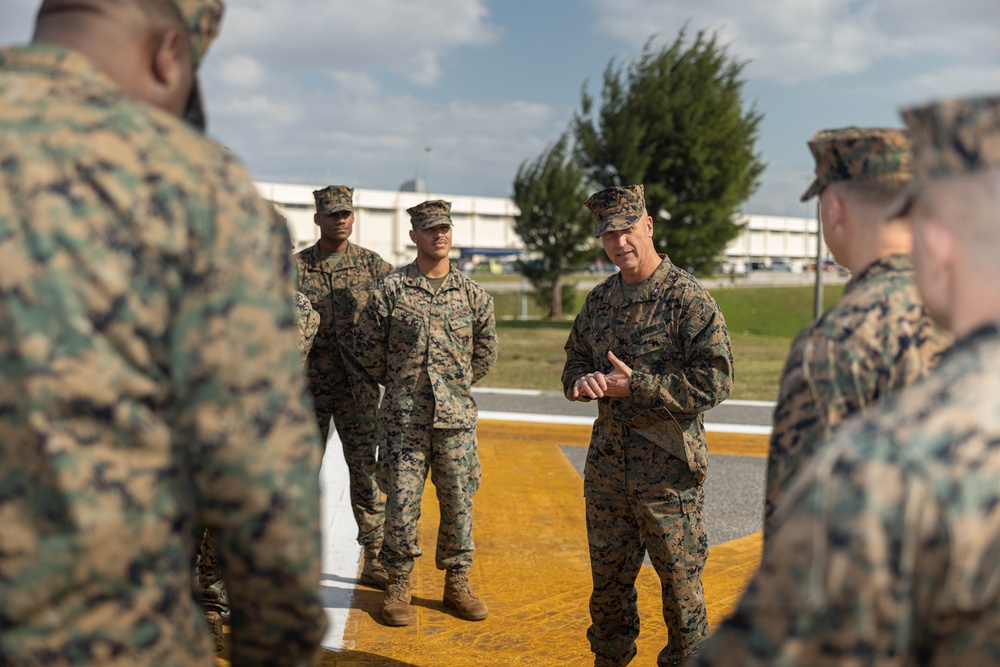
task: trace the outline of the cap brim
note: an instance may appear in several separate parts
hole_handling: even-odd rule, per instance
[[[621,218],[609,218],[595,225],[595,238],[599,238],[609,231],[614,231],[630,229],[640,222],[643,216],[640,216],[633,221]]]
[[[184,116],[186,121],[200,132],[204,133],[206,129],[206,117],[198,80],[196,77]]]
[[[813,183],[810,186],[800,199],[801,202],[805,202],[811,199],[819,194],[823,187],[819,180],[820,179],[814,179]]]
[[[920,189],[920,185],[915,179],[910,181],[903,193],[891,204],[886,213],[886,219],[889,220],[908,216],[917,195]]]

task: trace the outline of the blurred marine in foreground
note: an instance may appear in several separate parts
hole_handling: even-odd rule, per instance
[[[795,479],[773,514],[773,532],[759,568],[732,617],[725,622],[698,656],[697,665],[961,665],[974,667],[997,664],[1000,649],[1000,368],[1000,266],[995,259],[1000,255],[1000,97],[946,100],[902,111],[913,137],[914,181],[893,212],[910,218],[913,222],[915,279],[925,305],[934,319],[956,335],[956,342],[926,379],[883,402],[865,418],[844,425]]]
[[[0,399],[0,665],[214,665],[214,649],[192,590],[193,530],[204,525],[214,535],[231,604],[233,665],[310,665],[327,624],[319,600],[320,537],[317,469],[321,450],[296,350],[288,235],[232,155],[191,128],[205,123],[194,71],[217,30],[223,7],[213,0],[47,0],[41,5],[33,44],[0,52]]]
[[[808,143],[816,163],[816,178],[802,200],[819,197],[823,237],[837,262],[853,273],[841,299],[812,324],[800,331],[790,350],[781,381],[770,442],[765,499],[765,543],[770,536],[770,517],[797,472],[850,415],[867,412],[878,402],[929,374],[952,338],[934,324],[922,303],[912,276],[912,227],[907,219],[886,213],[911,181],[909,140],[900,129],[850,127],[818,132]]]

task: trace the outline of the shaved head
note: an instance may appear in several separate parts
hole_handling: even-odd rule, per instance
[[[183,115],[193,91],[195,78],[189,33],[180,12],[172,0],[44,0],[38,12],[34,41],[52,44],[80,53],[112,79],[127,95],[178,116]]]

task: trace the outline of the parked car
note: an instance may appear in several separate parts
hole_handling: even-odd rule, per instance
[[[785,259],[772,259],[770,266],[770,271],[775,272],[795,272],[792,263]]]

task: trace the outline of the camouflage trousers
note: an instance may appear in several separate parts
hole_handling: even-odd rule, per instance
[[[199,546],[195,561],[195,576],[196,590],[201,604],[204,609],[227,613],[229,609],[228,596],[221,575],[214,538],[208,529],[204,529],[200,535]]]
[[[421,500],[428,471],[434,484],[440,508],[440,522],[437,539],[435,563],[438,569],[465,571],[471,567],[474,545],[472,535],[472,498],[482,481],[475,429],[442,429],[385,425],[382,451],[379,456],[378,469],[379,482],[386,495],[385,539],[378,559],[391,575],[412,572],[415,558],[422,554],[418,541],[418,523],[421,513]]]
[[[592,622],[587,634],[593,652],[613,660],[624,657],[639,634],[640,628],[635,582],[647,550],[661,583],[662,607],[669,638],[665,656],[669,662],[678,662],[699,648],[709,634],[701,576],[707,557],[707,534],[703,516],[704,488],[692,475],[687,464],[651,442],[624,429],[622,434],[607,439],[595,437],[589,448],[585,472],[586,515],[593,583],[590,607]]]
[[[376,417],[379,401],[379,385],[367,376],[363,378],[350,377],[342,370],[322,367],[310,370],[310,382],[317,419],[325,448],[330,431],[331,417],[340,437],[349,475],[349,489],[353,514],[358,527],[358,542],[364,546],[381,544],[384,519],[384,501],[375,477],[378,442],[376,431]]]

